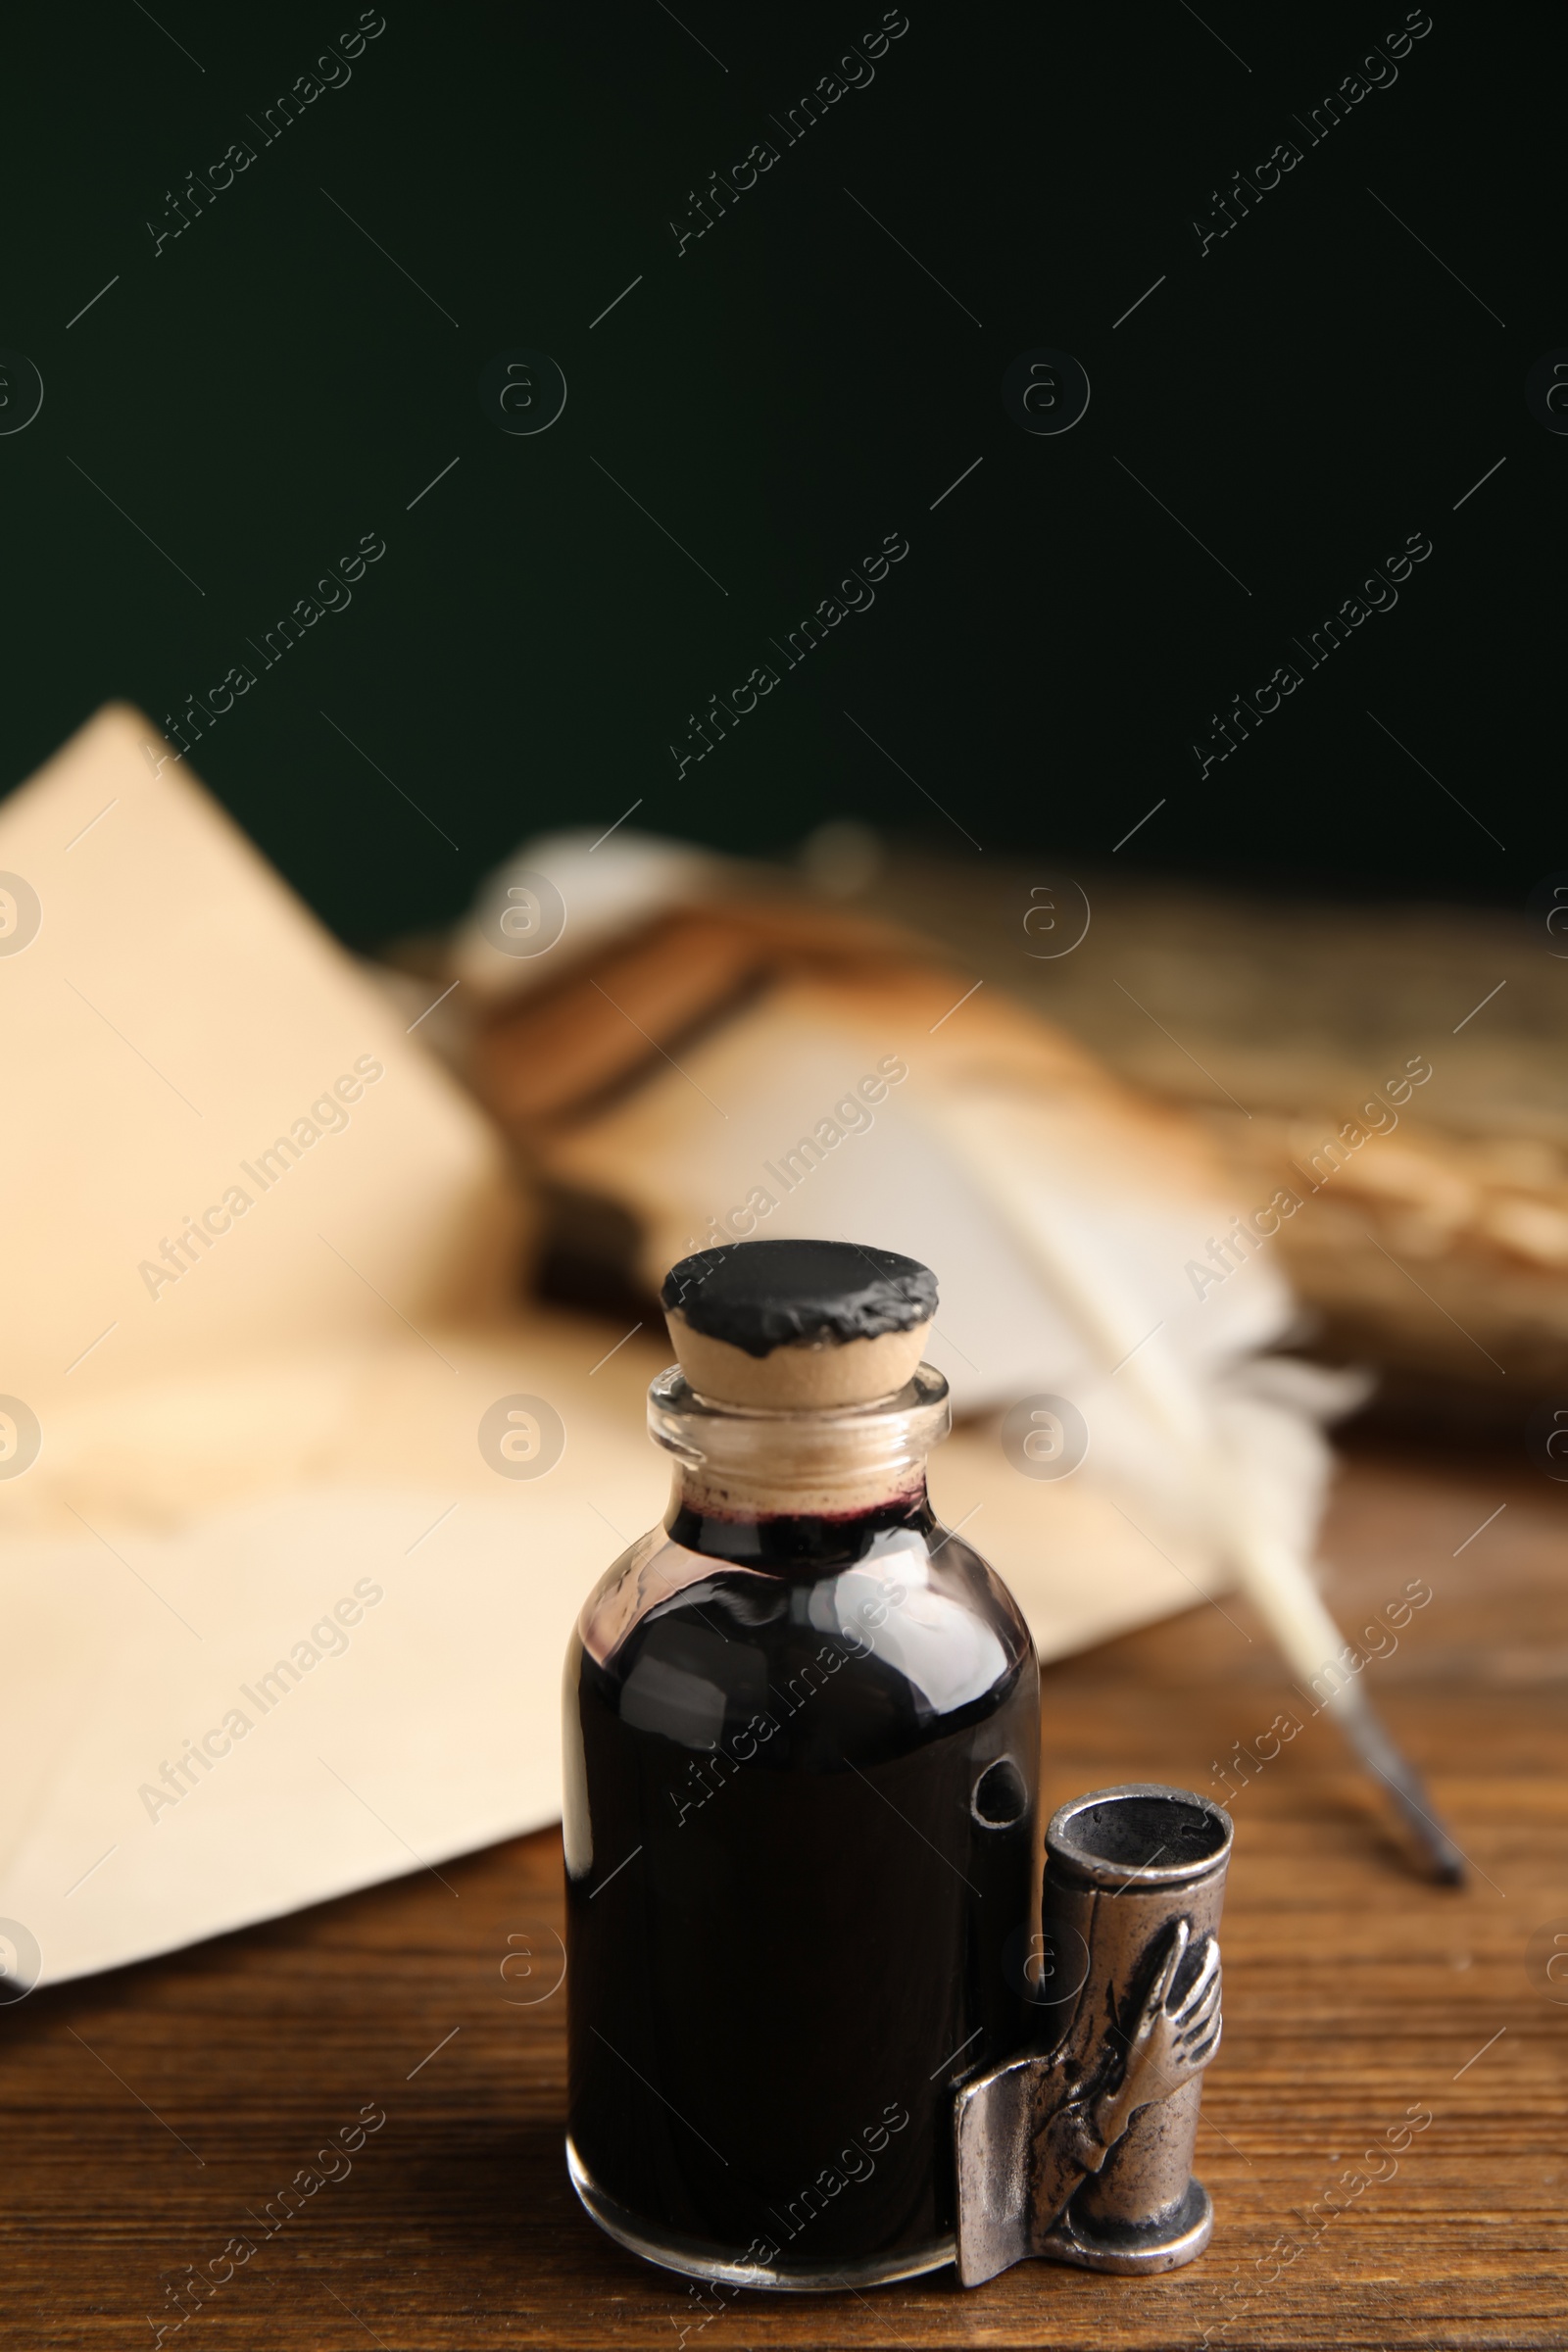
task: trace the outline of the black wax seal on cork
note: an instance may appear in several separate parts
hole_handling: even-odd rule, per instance
[[[929,1268],[906,1255],[843,1242],[782,1239],[750,1241],[698,1252],[672,1266],[662,1289],[661,1302],[667,1311],[679,1311],[693,1330],[760,1357],[779,1346],[838,1344],[910,1330],[931,1320],[937,1304],[937,1282]]]
[[[902,1254],[844,1242],[782,1239],[746,1242],[697,1252],[670,1268],[661,1297],[681,1364],[695,1392],[712,1400],[778,1409],[835,1408],[876,1400],[902,1389],[917,1366],[937,1301],[936,1279],[927,1267]]]

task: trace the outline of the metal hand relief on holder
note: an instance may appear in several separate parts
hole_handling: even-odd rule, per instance
[[[956,2262],[961,2284],[975,2286],[1028,2256],[1118,2273],[1160,2272],[1189,2262],[1208,2244],[1213,2219],[1210,2199],[1191,2172],[1203,2071],[1218,2046],[1221,2028],[1218,1925],[1231,1843],[1230,1819],[1202,1795],[1150,1785],[1130,1785],[1086,1795],[1059,1809],[1049,1824],[1042,1913],[1041,1997],[1048,2001],[1050,2042],[992,2069],[957,2090],[955,2113],[957,2202]]]

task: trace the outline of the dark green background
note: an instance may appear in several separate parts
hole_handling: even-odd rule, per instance
[[[387,557],[196,749],[194,764],[312,904],[356,942],[446,919],[520,837],[563,821],[607,824],[640,797],[637,824],[750,850],[787,850],[826,816],[850,812],[963,859],[1018,846],[1100,859],[1154,801],[1167,802],[1117,861],[1274,884],[1519,901],[1562,858],[1556,770],[1557,527],[1568,445],[1528,418],[1521,388],[1530,362],[1567,339],[1558,237],[1564,13],[1436,4],[1433,31],[1255,213],[1200,260],[1189,220],[1406,15],[1402,6],[1298,11],[1181,7],[911,11],[867,89],[850,93],[681,259],[667,223],[714,167],[724,172],[882,11],[681,8],[690,35],[657,5],[503,10],[388,0],[385,32],[157,260],[145,222],[311,63],[356,8],[215,12],[166,0],[156,24],[136,7],[34,13],[12,34],[0,345],[31,356],[47,385],[37,422],[0,444],[9,614],[3,782],[18,782],[107,696],[178,712],[368,529],[387,538]],[[1436,542],[1393,614],[1371,620],[1237,757],[1200,783],[1188,744],[1414,529]],[[912,543],[869,614],[847,621],[742,729],[678,784],[667,744],[892,529]],[[570,384],[566,413],[547,435],[510,439],[481,416],[474,387],[487,359],[520,345],[552,352]],[[1062,439],[1028,437],[1002,411],[1004,367],[1037,344],[1075,352],[1094,383],[1088,416]],[[1369,707],[1507,847],[1502,852],[1366,718]],[[980,854],[842,715],[847,709],[984,847]],[[1250,597],[1119,468],[1119,458],[1253,591]],[[721,593],[589,461],[612,472],[729,592]],[[323,709],[435,822],[429,824],[321,719]],[[69,455],[207,592],[200,594],[68,462]],[[1440,254],[1479,302],[1378,206],[1369,186]],[[324,198],[324,186],[419,283],[416,288]],[[956,300],[856,208],[852,188]]]

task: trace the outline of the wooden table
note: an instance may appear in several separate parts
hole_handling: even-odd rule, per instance
[[[1508,1465],[1432,1466],[1383,1457],[1350,1462],[1328,1531],[1335,1607],[1351,1632],[1420,1577],[1434,1594],[1368,1677],[1392,1725],[1419,1761],[1475,1870],[1458,1892],[1414,1878],[1330,1728],[1312,1722],[1236,1797],[1237,1842],[1225,1926],[1227,2041],[1209,2078],[1199,2149],[1219,2219],[1208,2256],[1164,2279],[1125,2281],[1029,2264],[967,2295],[944,2273],[906,2287],[820,2298],[703,2294],[616,2250],[578,2211],[563,2167],[562,1867],[555,1833],[0,2011],[0,2096],[6,2141],[0,2342],[29,2347],[151,2345],[148,2318],[177,2320],[164,2284],[217,2258],[303,2167],[338,2172],[166,2342],[222,2350],[604,2345],[731,2352],[763,2345],[1560,2346],[1567,2344],[1568,2014],[1526,1970],[1531,1932],[1568,1922],[1568,1605],[1560,1490]],[[1047,1671],[1047,1797],[1131,1777],[1214,1788],[1212,1768],[1295,1700],[1269,1649],[1210,1607]],[[1432,2117],[1373,2185],[1346,2180],[1413,2114]],[[315,2161],[364,2111],[386,2118],[341,2165]]]

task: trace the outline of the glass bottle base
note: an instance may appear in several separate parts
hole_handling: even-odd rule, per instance
[[[687,2277],[740,2287],[804,2292],[843,2291],[904,2280],[940,2269],[954,2260],[955,2246],[952,2236],[898,2254],[851,2258],[829,2267],[781,2255],[766,2265],[746,2261],[743,2250],[728,2251],[703,2240],[668,2232],[620,2206],[596,2183],[567,2134],[565,2145],[571,2182],[586,2212],[611,2238],[645,2260]]]

